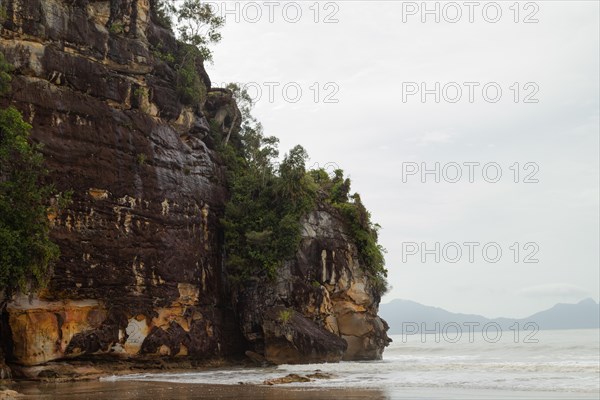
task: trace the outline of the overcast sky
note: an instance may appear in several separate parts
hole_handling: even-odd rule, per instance
[[[462,1],[449,5],[438,3],[440,23],[435,23],[435,14],[422,14],[421,2],[362,1],[294,3],[226,3],[230,11],[238,7],[240,19],[229,13],[222,42],[215,47],[213,65],[207,67],[214,83],[249,82],[248,90],[258,99],[254,113],[264,125],[267,134],[280,137],[282,154],[297,143],[305,146],[315,164],[335,163],[345,170],[376,221],[382,225],[380,241],[388,251],[386,258],[392,290],[382,301],[404,298],[458,312],[477,313],[490,317],[524,317],[560,302],[574,302],[589,296],[599,301],[599,9],[598,1],[544,1],[519,3],[518,16],[512,2],[481,2],[471,10]],[[436,161],[440,167],[440,183],[436,183],[434,173],[421,177],[422,166],[434,170]],[[440,263],[430,253],[422,263],[422,242],[433,252],[438,242]],[[456,179],[457,163],[463,175],[456,183],[446,182]],[[435,102],[435,82],[439,82],[439,103]],[[429,92],[422,101],[421,82]],[[473,168],[473,183],[469,182],[469,166]],[[302,97],[295,103],[298,87],[302,90]],[[499,247],[503,253],[498,262],[495,252]],[[301,4],[302,16],[298,18],[296,4]],[[469,259],[469,249],[473,249],[473,263]],[[494,183],[498,169],[503,175]],[[269,84],[275,89],[269,99]],[[432,11],[436,2],[427,2]]]

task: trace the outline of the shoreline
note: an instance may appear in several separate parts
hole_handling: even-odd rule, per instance
[[[198,399],[235,400],[314,400],[337,399],[362,400],[396,400],[415,399],[430,400],[453,399],[477,399],[481,398],[498,399],[593,399],[597,397],[592,393],[530,391],[482,389],[465,389],[434,387],[411,387],[391,389],[364,388],[357,389],[306,387],[294,387],[258,385],[229,385],[134,381],[104,381],[96,380],[58,383],[22,382],[11,385],[10,389],[20,393],[15,397],[7,397],[17,399],[96,400],[132,400],[136,399],[171,400],[193,400]]]
[[[11,389],[19,393],[18,399],[36,399],[81,400],[88,399],[98,400],[169,399],[177,400],[200,399],[238,399],[245,400],[256,399],[323,400],[332,398],[385,400],[390,399],[384,392],[376,389],[362,389],[358,390],[306,388],[259,385],[217,385],[138,381],[97,381],[88,381],[53,383],[28,382],[12,385]]]
[[[578,340],[572,341],[573,333],[560,332],[541,338],[553,351],[548,354],[548,347],[515,345],[508,337],[508,346],[491,346],[486,343],[474,343],[468,347],[441,344],[433,347],[417,340],[403,345],[398,342],[388,349],[387,357],[381,362],[352,362],[264,367],[241,357],[206,360],[199,362],[184,358],[164,360],[112,358],[104,357],[102,363],[97,359],[75,359],[56,361],[37,368],[61,373],[59,378],[46,373],[33,379],[1,383],[24,395],[11,398],[70,400],[74,399],[113,400],[147,399],[158,400],[166,399],[187,400],[202,398],[247,400],[252,399],[291,399],[304,400],[340,398],[349,399],[400,399],[514,399],[597,399],[600,393],[597,358],[589,354],[597,352],[597,331],[576,333]],[[75,375],[58,370],[62,366],[79,373]],[[283,380],[291,375],[311,380]],[[5,388],[0,385],[0,399],[4,400],[1,390]]]
[[[252,367],[257,365],[243,359],[217,359],[198,361],[186,359],[178,360],[159,360],[155,359],[141,360],[123,360],[105,359],[83,360],[73,360],[52,361],[42,365],[26,366],[12,364],[8,366],[13,374],[13,378],[5,380],[5,384],[30,382],[35,383],[65,383],[94,381],[113,376],[118,376],[140,374],[182,373],[199,372],[215,369]]]

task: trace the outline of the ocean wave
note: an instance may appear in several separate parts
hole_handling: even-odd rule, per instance
[[[575,343],[566,334],[550,337],[547,343],[536,346],[516,346],[512,342],[497,347],[479,343],[475,346],[449,346],[445,344],[435,345],[396,342],[391,345],[381,361],[345,362],[332,364],[291,365],[263,368],[235,368],[183,373],[141,374],[103,378],[109,380],[158,381],[195,384],[217,384],[234,385],[240,383],[260,385],[266,380],[281,377],[291,373],[308,375],[318,370],[332,375],[332,379],[325,379],[304,383],[285,385],[294,387],[339,388],[374,388],[378,389],[427,388],[483,389],[591,393],[598,393],[600,389],[600,357],[597,350],[598,345],[591,335],[587,342]]]
[[[265,380],[281,377],[291,373],[300,374],[309,374],[319,370],[332,375],[332,379],[314,381],[307,384],[291,384],[291,386],[308,387],[306,386],[337,388],[341,387],[366,388],[387,388],[426,387],[435,388],[444,387],[478,389],[517,390],[533,390],[585,392],[591,393],[600,390],[597,378],[600,371],[596,366],[577,366],[517,363],[513,364],[500,363],[486,364],[455,363],[423,364],[396,362],[343,362],[338,364],[296,365],[283,365],[276,368],[215,370],[203,372],[181,373],[141,374],[103,378],[109,380],[159,381],[178,383],[201,384],[221,384],[232,385],[240,383],[261,385]]]

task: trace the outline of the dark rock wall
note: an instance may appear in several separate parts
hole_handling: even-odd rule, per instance
[[[226,195],[222,168],[215,153],[201,140],[207,135],[212,109],[203,114],[203,103],[188,108],[178,101],[172,68],[155,55],[158,47],[162,53],[177,54],[177,43],[169,32],[151,22],[147,0],[125,1],[15,0],[6,2],[7,17],[2,34],[1,48],[16,68],[11,99],[2,99],[18,107],[33,127],[32,140],[42,143],[49,170],[58,190],[73,190],[73,204],[61,215],[50,215],[53,239],[60,245],[61,254],[48,289],[32,302],[21,298],[9,305],[11,325],[14,337],[31,337],[26,341],[15,340],[15,354],[20,363],[33,364],[73,354],[103,352],[126,354],[149,353],[168,355],[222,356],[235,349],[230,340],[235,338],[233,317],[223,299],[221,280],[221,239],[218,226]],[[232,103],[230,96],[221,103]]]

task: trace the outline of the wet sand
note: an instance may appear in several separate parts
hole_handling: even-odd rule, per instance
[[[18,399],[93,400],[136,400],[141,399],[164,400],[184,400],[207,399],[223,400],[227,399],[246,400],[321,400],[329,399],[360,400],[395,400],[418,399],[422,400],[463,399],[588,399],[598,398],[587,394],[548,392],[533,392],[486,390],[469,390],[434,388],[403,388],[391,391],[360,389],[327,389],[323,388],[243,385],[216,385],[169,383],[163,382],[121,381],[112,382],[104,381],[85,381],[83,382],[56,383],[22,382],[10,386],[21,394]]]
[[[291,388],[267,386],[243,385],[234,386],[230,385],[181,384],[158,382],[116,381],[118,382],[92,381],[50,384],[28,382],[14,385],[12,389],[17,390],[23,399],[92,400],[135,400],[139,399],[170,400],[214,399],[219,400],[229,399],[246,400],[301,400],[342,399],[357,400],[368,399],[379,400],[390,399],[383,392],[376,390],[362,390]]]

